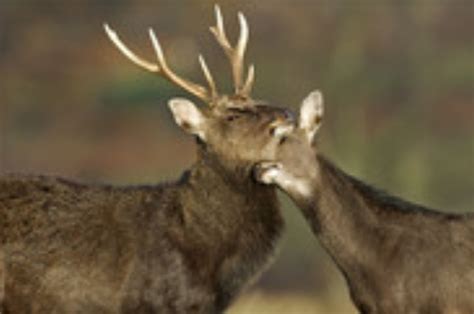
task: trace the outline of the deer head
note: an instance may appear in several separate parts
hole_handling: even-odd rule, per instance
[[[207,83],[206,87],[187,80],[174,73],[167,63],[165,56],[158,39],[153,30],[149,29],[149,34],[157,59],[157,63],[150,62],[139,57],[127,47],[107,24],[104,25],[106,33],[114,44],[127,58],[140,67],[148,71],[158,74],[202,100],[207,106],[199,107],[189,100],[182,98],[171,99],[168,104],[176,122],[183,130],[197,137],[207,152],[218,157],[219,162],[228,163],[225,165],[235,167],[235,163],[247,165],[250,170],[251,163],[259,160],[272,158],[280,139],[293,128],[293,120],[289,111],[273,106],[268,105],[261,101],[253,100],[250,95],[254,81],[255,73],[253,64],[248,68],[247,75],[244,81],[244,56],[249,36],[249,29],[245,16],[239,12],[240,36],[234,48],[227,39],[220,7],[215,5],[216,24],[210,30],[230,62],[234,86],[234,93],[230,95],[219,94],[216,84],[203,57],[200,55],[198,60]]]
[[[266,184],[275,184],[291,195],[306,197],[310,196],[314,191],[318,181],[317,149],[314,144],[315,136],[321,125],[324,110],[322,94],[318,91],[314,91],[307,96],[303,101],[300,109],[297,127],[290,132],[288,132],[280,139],[280,143],[275,154],[275,158],[271,160],[267,160],[257,163],[254,169],[254,175],[257,181]]]

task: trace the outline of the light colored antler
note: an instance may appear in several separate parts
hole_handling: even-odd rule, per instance
[[[240,26],[240,35],[236,47],[232,47],[225,32],[221,11],[219,6],[215,4],[216,26],[210,27],[210,29],[219,44],[223,49],[229,60],[231,65],[235,91],[235,94],[244,97],[248,97],[251,91],[254,80],[254,65],[250,66],[245,83],[243,85],[243,76],[244,58],[249,36],[249,28],[245,17],[240,11],[238,14],[238,18]]]
[[[180,77],[171,70],[167,64],[163,51],[157,37],[151,27],[149,30],[149,34],[157,59],[157,64],[147,61],[139,57],[134,53],[121,41],[116,32],[109,27],[108,24],[104,24],[104,28],[109,38],[115,45],[127,58],[140,67],[151,72],[158,73],[163,77],[199,98],[207,102],[211,100],[215,97],[217,97],[217,90],[214,81],[202,56],[198,57],[206,79],[209,85],[209,91],[204,87]]]
[[[218,93],[216,85],[203,56],[199,54],[199,62],[204,75],[208,83],[208,85],[210,89],[211,97],[212,99],[216,99],[218,97]]]

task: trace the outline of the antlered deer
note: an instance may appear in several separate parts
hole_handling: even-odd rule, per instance
[[[32,313],[221,313],[244,286],[264,268],[272,254],[283,225],[274,188],[258,184],[252,177],[252,165],[259,160],[272,158],[281,137],[293,122],[287,111],[249,98],[255,74],[252,66],[243,81],[244,55],[248,39],[248,28],[244,16],[239,12],[240,35],[237,45],[233,48],[227,39],[220,10],[216,7],[217,26],[210,28],[231,62],[235,93],[229,96],[218,94],[215,83],[202,57],[199,58],[209,88],[185,80],[170,70],[155,34],[150,29],[150,35],[158,60],[157,64],[144,60],[129,50],[113,31],[105,24],[106,33],[121,52],[140,67],[159,74],[206,102],[208,106],[200,109],[187,99],[173,99],[168,103],[178,125],[197,138],[197,161],[177,182],[150,186],[119,187],[100,185],[85,185],[55,177],[6,175],[0,178],[0,248],[4,249],[6,267],[4,310],[9,314]]]
[[[316,235],[344,275],[349,287],[352,300],[361,313],[381,313],[385,314],[416,313],[474,314],[474,214],[443,213],[410,203],[382,192],[346,174],[321,155],[312,142],[322,121],[323,110],[322,95],[318,92],[313,92],[303,101],[297,125],[292,133],[282,138],[276,159],[259,163],[255,168],[256,179],[264,183],[277,185],[291,197],[299,207]]]

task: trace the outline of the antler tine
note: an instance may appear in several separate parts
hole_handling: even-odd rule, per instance
[[[236,46],[234,49],[229,42],[224,27],[222,14],[219,6],[215,4],[216,26],[210,28],[217,41],[223,49],[227,56],[231,64],[234,83],[235,93],[242,96],[248,96],[248,92],[250,91],[254,76],[253,69],[249,69],[248,77],[245,85],[242,84],[242,75],[244,63],[244,58],[249,36],[249,28],[245,16],[239,11],[238,16],[240,27],[240,35]],[[246,85],[248,81],[249,86]]]
[[[239,11],[238,16],[238,17],[240,28],[240,34],[238,42],[236,48],[236,54],[240,60],[241,66],[243,66],[243,61],[249,37],[249,29],[247,21],[243,13]]]
[[[219,6],[215,4],[216,26],[214,27],[210,27],[211,32],[213,33],[216,38],[216,39],[223,48],[226,54],[230,55],[232,51],[232,48],[228,39],[226,35],[224,27],[222,14]]]
[[[249,96],[253,87],[253,86],[255,79],[255,66],[252,64],[249,68],[249,69],[245,83],[242,89],[242,95],[247,96]]]
[[[150,28],[149,31],[150,38],[155,51],[160,69],[163,76],[175,84],[179,86],[193,94],[199,98],[205,100],[209,100],[209,94],[207,90],[202,86],[187,80],[180,77],[172,71],[170,69],[168,66],[158,39],[154,32],[152,28]]]
[[[109,27],[108,24],[104,24],[104,28],[109,38],[115,45],[127,58],[140,67],[155,73],[160,73],[163,77],[199,98],[207,102],[210,99],[209,92],[202,86],[180,77],[172,71],[169,68],[158,40],[153,30],[150,27],[149,32],[150,37],[159,64],[152,63],[139,57],[135,54],[121,41],[116,32]]]
[[[107,23],[104,23],[104,27],[105,31],[109,38],[123,55],[125,56],[134,63],[139,66],[151,72],[159,72],[160,68],[157,65],[142,59],[133,53],[120,39],[115,31],[111,29]]]
[[[217,88],[215,82],[207,65],[203,56],[201,55],[199,55],[199,61],[201,68],[208,83],[209,89],[210,87],[211,98],[213,99],[217,98],[218,94]]]

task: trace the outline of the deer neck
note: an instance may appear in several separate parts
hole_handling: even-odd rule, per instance
[[[197,214],[204,213],[209,216],[213,216],[222,223],[228,223],[235,226],[235,220],[247,219],[250,216],[265,217],[269,216],[273,218],[266,223],[272,223],[272,219],[280,219],[279,210],[275,189],[255,182],[251,176],[251,166],[243,163],[225,162],[209,153],[205,148],[198,146],[197,161],[189,171],[187,175],[185,187],[182,192],[187,200],[192,201],[192,206],[187,206],[188,210],[193,211]]]
[[[259,273],[268,262],[273,254],[274,248],[283,228],[283,220],[280,213],[275,189],[264,185],[258,184],[251,178],[247,165],[236,165],[234,171],[230,171],[220,163],[206,155],[202,151],[198,153],[198,160],[185,176],[182,181],[182,187],[179,191],[179,200],[186,233],[182,236],[183,240],[182,247],[186,249],[196,262],[196,272],[205,279],[218,273],[219,279],[219,285],[224,292],[219,298],[219,303],[227,304],[230,296],[240,289],[246,282]],[[196,247],[199,247],[200,254],[196,254]]]
[[[322,244],[327,250],[335,261],[342,269],[345,274],[349,273],[356,267],[367,264],[373,253],[372,242],[377,241],[376,226],[376,209],[368,203],[364,195],[360,193],[356,186],[358,181],[343,172],[322,156],[317,156],[317,168],[318,175],[313,185],[313,194],[309,197],[295,199],[310,223],[314,233],[318,236]]]

